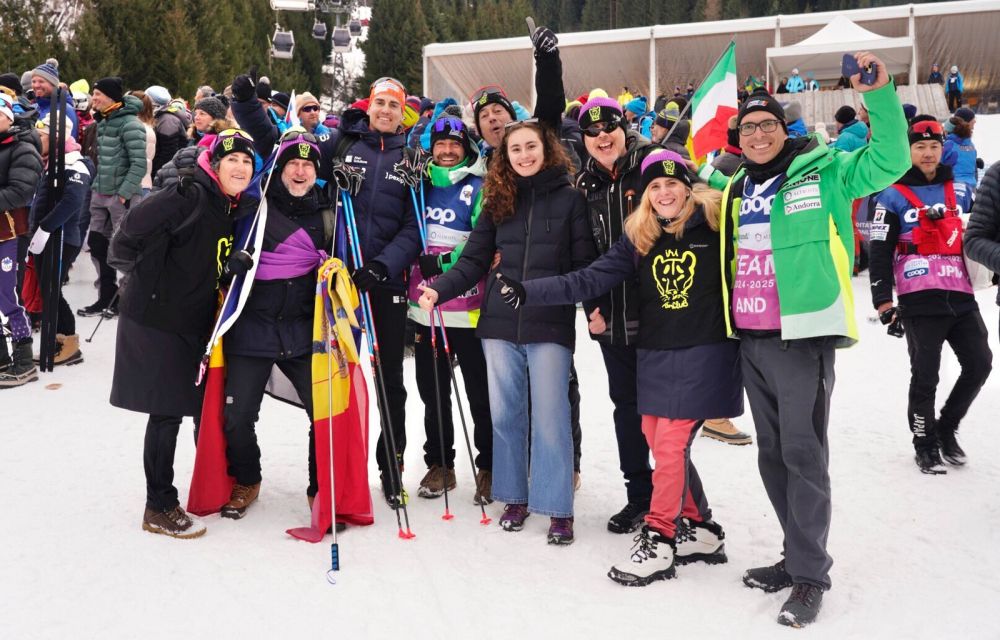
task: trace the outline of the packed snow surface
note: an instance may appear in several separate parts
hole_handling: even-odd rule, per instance
[[[266,399],[258,426],[264,478],[260,499],[240,522],[208,516],[205,537],[179,541],[140,530],[145,495],[142,462],[145,416],[116,409],[108,405],[116,321],[105,322],[91,344],[83,343],[85,363],[42,375],[39,383],[0,392],[3,445],[0,449],[0,638],[229,638],[303,637],[307,634],[353,638],[672,637],[770,639],[792,633],[775,622],[786,593],[768,594],[742,586],[744,569],[777,561],[781,548],[781,533],[756,471],[756,446],[738,447],[696,438],[692,452],[717,520],[725,527],[728,565],[679,567],[677,579],[638,589],[619,586],[605,576],[611,565],[628,557],[633,536],[607,533],[606,520],[625,504],[603,363],[580,315],[576,364],[582,384],[583,484],[576,496],[576,543],[566,548],[546,545],[547,518],[532,516],[521,533],[506,533],[496,525],[503,505],[486,507],[494,524],[481,526],[467,454],[458,450],[458,487],[451,495],[452,521],[442,521],[443,501],[415,497],[422,474],[423,412],[413,379],[413,359],[405,361],[409,398],[405,483],[411,496],[409,513],[415,540],[399,540],[394,515],[381,499],[373,454],[369,456],[376,525],[349,529],[339,537],[341,568],[334,587],[324,577],[330,561],[329,536],[318,545],[292,540],[284,529],[307,524],[306,485],[307,418],[301,410]],[[833,522],[829,543],[833,584],[810,638],[1000,638],[995,609],[1000,599],[1000,441],[1000,373],[991,376],[959,432],[970,463],[943,476],[920,475],[913,461],[905,414],[909,369],[905,341],[890,337],[872,318],[867,276],[854,280],[861,343],[838,354],[830,431]],[[94,302],[94,272],[86,253],[78,261],[66,292],[73,308]],[[176,455],[176,483],[185,502],[194,456],[190,421],[183,425]],[[998,349],[995,288],[977,293],[994,351]],[[939,407],[960,370],[946,347],[938,396]],[[998,117],[983,117],[976,135],[982,154],[993,161],[1000,136],[980,137]],[[97,319],[78,319],[78,334],[88,337]],[[749,413],[735,422],[752,433]],[[372,413],[372,446],[379,425]]]

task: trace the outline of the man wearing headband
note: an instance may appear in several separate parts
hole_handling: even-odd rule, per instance
[[[736,123],[744,166],[729,180],[713,173],[710,182],[724,188],[720,233],[738,250],[730,321],[742,338],[743,375],[757,433],[759,473],[782,529],[784,558],[774,565],[747,570],[743,579],[748,586],[771,592],[793,587],[777,622],[798,628],[816,620],[825,590],[829,589],[832,560],[826,549],[832,511],[829,474],[828,419],[834,380],[835,348],[853,345],[858,339],[850,280],[854,259],[852,200],[886,188],[908,169],[903,110],[883,62],[869,52],[855,54],[859,67],[878,66],[875,84],[861,84],[859,73],[851,78],[855,90],[865,94],[873,125],[873,138],[869,146],[850,153],[831,149],[815,136],[789,139],[784,111],[776,99],[761,88],[750,95],[740,108]]]
[[[902,321],[910,357],[911,373],[907,413],[917,465],[924,474],[946,474],[942,458],[952,466],[964,465],[966,455],[956,440],[958,427],[988,377],[992,359],[985,328],[962,253],[962,215],[970,211],[973,196],[967,184],[955,179],[951,167],[941,163],[944,133],[942,126],[932,115],[916,115],[908,131],[912,167],[896,183],[879,194],[871,231],[870,267],[872,302],[884,324]],[[934,413],[942,347],[946,341],[957,356],[962,370],[938,417]],[[893,288],[898,296],[898,306],[893,305]]]

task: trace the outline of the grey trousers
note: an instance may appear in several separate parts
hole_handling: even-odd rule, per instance
[[[783,531],[786,570],[795,582],[812,584],[828,590],[832,584],[828,574],[833,561],[826,550],[831,518],[831,491],[828,471],[829,453],[827,434],[831,394],[834,388],[834,338],[818,338],[784,341],[777,337],[743,336],[741,341],[743,376],[757,435],[759,469],[764,486]]]

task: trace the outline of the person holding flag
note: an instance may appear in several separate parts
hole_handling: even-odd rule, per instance
[[[179,504],[177,490],[173,485],[173,462],[179,426],[184,416],[201,416],[202,389],[194,385],[204,345],[213,324],[220,280],[243,268],[247,255],[228,255],[234,221],[255,211],[258,202],[242,194],[253,178],[254,158],[253,140],[243,131],[229,130],[221,133],[211,148],[200,155],[193,177],[158,191],[128,211],[112,239],[108,264],[127,274],[121,297],[114,372],[110,401],[113,406],[149,414],[143,450],[147,499],[141,527],[148,532],[179,538],[199,537],[206,531],[203,523],[189,516]]]

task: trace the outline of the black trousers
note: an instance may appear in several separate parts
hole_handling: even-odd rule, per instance
[[[610,397],[614,405],[613,417],[621,470],[624,476],[628,501],[648,504],[652,495],[652,471],[649,460],[649,448],[641,427],[641,419],[637,407],[636,348],[632,347],[601,344],[601,350],[607,373]]]
[[[146,480],[146,507],[154,510],[168,511],[179,505],[177,488],[173,485],[174,471],[173,466],[179,427],[183,419],[179,416],[150,415],[147,422],[144,441],[143,461]],[[200,419],[195,417],[196,430]]]
[[[313,441],[311,354],[304,354],[295,358],[279,360],[268,358],[227,354],[224,415],[228,472],[239,485],[251,485],[261,482],[260,452],[255,431],[255,427],[266,384],[275,365],[288,377],[307,413],[309,422],[310,442],[308,455],[310,487],[315,487],[315,465]]]
[[[405,294],[377,287],[369,291],[376,334],[378,339],[382,372],[386,389],[386,402],[391,423],[398,465],[402,465],[406,444],[405,417],[405,406],[407,395],[403,380],[403,362],[407,312],[407,303]],[[386,454],[386,447],[381,432],[376,447],[376,458],[379,469],[386,470],[389,458]],[[377,379],[373,381],[377,394],[381,393]],[[378,414],[384,419],[381,405]]]
[[[415,369],[418,391],[425,407],[424,424],[426,438],[424,446],[424,460],[428,467],[436,465],[454,469],[455,453],[454,443],[455,439],[451,395],[451,371],[444,349],[440,331],[437,331],[437,370],[446,461],[442,464],[442,446],[439,430],[434,375],[435,363],[429,327],[417,325],[415,339]],[[475,336],[475,328],[448,328],[447,333],[451,350],[457,357],[465,387],[470,412],[474,427],[473,437],[478,454],[475,459],[475,466],[479,469],[492,470],[492,428],[487,379],[486,363],[480,339]]]
[[[952,91],[947,93],[947,97],[948,109],[953,113],[959,108],[961,107],[962,101],[962,94],[963,93],[959,92]]]
[[[960,316],[906,316],[903,321],[911,365],[911,375],[908,403],[908,419],[915,449],[936,449],[939,443],[937,434],[957,430],[960,422],[979,393],[992,369],[992,353],[988,345],[987,330],[978,309]],[[935,421],[935,402],[939,376],[942,346],[947,341],[957,357],[962,370],[941,410],[940,417]]]
[[[59,303],[59,308],[56,331],[61,334],[66,335],[72,335],[76,334],[76,329],[75,314],[65,299],[65,295],[61,293]],[[68,276],[70,268],[80,252],[81,247],[64,244],[62,253],[61,272],[61,278],[64,282]]]
[[[98,263],[99,291],[98,304],[103,307],[109,305],[117,292],[116,271],[107,264],[110,242],[108,237],[98,232],[92,230],[88,237],[88,245],[90,249],[91,257]]]

